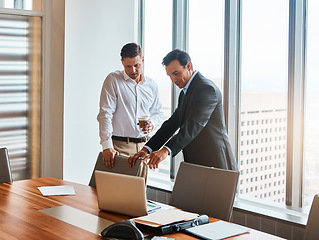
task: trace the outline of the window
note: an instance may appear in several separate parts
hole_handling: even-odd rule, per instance
[[[31,10],[35,10],[39,11],[42,10],[42,0],[1,0],[0,2],[0,6],[1,8],[18,9]]]
[[[304,179],[303,204],[307,206],[311,205],[313,199],[313,195],[319,191],[319,174],[318,176],[319,168],[318,158],[319,152],[318,147],[319,125],[318,127],[319,117],[318,111],[319,107],[319,97],[317,91],[319,84],[318,85],[319,72],[318,68],[319,62],[318,58],[319,50],[318,42],[319,40],[319,33],[316,25],[319,20],[319,2],[315,0],[308,0],[308,8],[307,53],[307,69],[306,67],[307,75],[306,83],[305,114],[305,133],[304,156]]]
[[[171,88],[172,84],[169,78],[166,74],[164,67],[161,65],[164,55],[172,50],[172,0],[155,1],[149,0],[145,0],[145,27],[144,36],[145,40],[144,47],[144,68],[145,74],[149,76],[156,81],[159,91],[159,97],[162,104],[164,116],[163,121],[171,116]],[[170,157],[168,157],[160,164],[158,169],[149,171],[149,178],[155,177],[159,182],[164,179],[167,181],[170,177]],[[163,13],[165,13],[165,17],[163,17]]]
[[[220,89],[222,91],[223,76],[224,36],[224,1],[198,0],[189,0],[189,44],[188,49],[194,65],[194,69],[198,70],[206,77],[214,82]]]
[[[178,5],[179,9],[186,16],[176,25],[181,25],[186,28],[184,33],[178,38],[183,38],[188,45],[188,51],[193,59],[194,67],[200,71],[222,88],[226,120],[230,140],[238,159],[241,174],[240,178],[239,193],[247,195],[258,202],[258,198],[262,198],[267,201],[276,201],[297,207],[301,205],[307,206],[311,203],[314,192],[319,192],[319,165],[315,159],[318,154],[317,145],[319,132],[317,124],[319,117],[317,113],[319,99],[316,93],[319,85],[317,80],[319,76],[318,67],[318,58],[319,52],[318,45],[319,35],[316,26],[319,14],[319,5],[316,0],[300,1],[295,0],[269,1],[253,0],[231,1],[188,0],[174,2],[173,8],[180,2],[189,3],[185,8]],[[248,193],[245,179],[255,177],[256,186],[260,186],[259,192],[265,184],[280,187],[280,192],[276,191],[277,196],[262,192]],[[269,166],[266,173],[256,178],[256,171],[249,173],[248,168],[259,169],[265,169]],[[294,94],[297,89],[305,89],[299,96]],[[303,175],[296,176],[296,172],[301,175],[300,167],[303,167]],[[300,148],[300,154],[294,154],[296,148]],[[306,72],[304,79],[297,74]],[[298,127],[305,130],[295,134]],[[295,148],[295,144],[304,139],[304,141]],[[172,42],[176,43],[176,37],[173,36]],[[306,48],[302,42],[306,39]],[[246,161],[255,158],[254,162]],[[164,29],[172,29],[165,25]]]
[[[270,133],[270,129],[275,127],[273,119],[286,117],[287,111],[287,106],[288,52],[288,1],[279,1],[274,0],[265,2],[264,1],[244,0],[242,6],[242,52],[241,63],[242,67],[241,74],[241,111],[248,111],[252,113],[248,115],[241,115],[241,121],[253,122],[253,119],[261,119],[261,133],[256,136],[261,137],[260,152],[256,149],[255,153],[251,152],[257,159],[262,157],[267,158],[265,155],[268,151]],[[265,163],[260,162],[259,165],[261,169],[263,168],[268,171]],[[265,184],[267,177],[265,174],[264,179],[260,179],[259,184]],[[264,195],[264,199],[275,201],[271,197]],[[245,136],[240,136],[240,141],[245,140]],[[245,151],[245,146],[241,146],[240,149]],[[284,150],[271,153],[274,154],[284,151]],[[280,109],[284,109],[284,111],[276,112]],[[279,197],[286,197],[284,193]],[[281,161],[286,159],[277,159],[277,161]],[[253,133],[253,125],[251,132]]]

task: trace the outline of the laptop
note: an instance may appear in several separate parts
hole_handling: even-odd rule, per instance
[[[115,155],[114,160],[114,164],[113,168],[109,168],[103,163],[103,159],[102,152],[100,152],[97,159],[91,178],[89,184],[89,186],[96,187],[94,172],[96,170],[105,171],[109,172],[125,174],[134,176],[138,176],[137,175],[141,161],[140,159],[136,160],[135,165],[131,167],[128,164],[128,157],[126,156],[119,155]]]
[[[98,205],[101,210],[109,211],[118,213],[134,217],[144,216],[147,215],[147,208],[146,191],[145,182],[144,178],[140,177],[103,171],[95,170],[95,174],[96,186],[98,201]]]

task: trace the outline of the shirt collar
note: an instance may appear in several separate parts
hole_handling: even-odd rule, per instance
[[[128,76],[125,71],[124,69],[123,71],[123,76],[125,81],[129,80],[129,79],[135,82],[136,84],[136,81],[135,81]],[[141,84],[143,84],[145,80],[145,74],[144,76],[144,80],[139,82]]]
[[[124,80],[127,80],[131,78],[126,74],[125,70],[124,69],[123,72]]]
[[[193,74],[183,89],[182,89],[185,95],[186,95],[188,89],[190,84],[191,84],[191,82],[197,73],[199,71],[195,70],[194,74]]]

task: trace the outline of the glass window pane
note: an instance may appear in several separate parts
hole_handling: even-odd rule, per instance
[[[0,8],[4,8],[19,9],[30,10],[41,11],[42,9],[42,0],[0,0]]]
[[[239,190],[247,196],[266,199],[272,201],[285,203],[286,169],[287,104],[288,54],[288,26],[289,0],[279,0],[264,1],[258,0],[243,0],[242,7],[242,36],[241,93],[241,121],[239,135],[239,147],[241,154],[238,161],[244,163],[240,165],[241,172]]]
[[[318,93],[319,85],[319,58],[318,60],[319,52],[319,33],[318,29],[319,15],[319,2],[316,0],[308,0],[308,15],[307,38],[307,51],[306,55],[307,57],[306,61],[307,65],[306,70],[306,80],[305,103],[305,115],[304,160],[303,206],[309,206],[312,204],[313,196],[319,192],[319,160],[318,162],[319,150],[318,148],[319,144],[319,124],[318,126],[319,119],[319,115],[318,111],[319,107],[319,97]]]
[[[172,50],[172,0],[152,1],[154,0],[145,0],[145,26],[144,59],[144,68],[145,74],[155,80],[159,89],[159,95],[161,103],[162,103],[164,116],[163,121],[167,119],[171,116],[171,82],[169,78],[166,74],[165,70],[161,63],[164,56]],[[156,178],[158,182],[162,179],[166,180],[166,181],[170,179],[170,157],[161,162],[158,169],[150,171],[149,178]]]
[[[213,1],[209,0],[189,0],[189,51],[195,70],[199,70],[204,76],[212,80],[220,89],[222,91],[223,74],[224,38],[224,0]]]

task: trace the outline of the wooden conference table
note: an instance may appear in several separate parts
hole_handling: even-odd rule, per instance
[[[20,239],[44,240],[57,239],[105,239],[98,235],[41,212],[39,210],[62,206],[68,206],[90,214],[116,222],[129,218],[128,217],[118,214],[103,211],[99,211],[97,201],[96,190],[88,186],[52,178],[43,178],[33,179],[0,184],[0,239]],[[44,186],[57,186],[60,185],[70,185],[74,186],[75,192],[75,196],[51,196],[43,197],[37,187]],[[256,230],[251,229],[249,233],[244,234],[227,239],[238,240],[269,240],[282,239]],[[182,233],[177,233],[164,236],[171,237],[180,240],[197,239],[193,237]],[[219,219],[210,218],[211,223]]]

